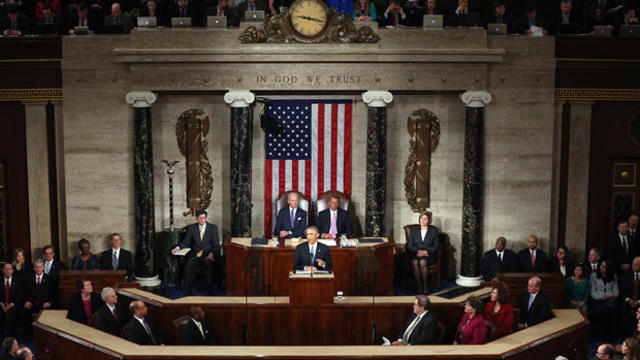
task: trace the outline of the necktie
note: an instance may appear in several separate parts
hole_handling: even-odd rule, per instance
[[[11,30],[17,30],[17,21],[16,19],[12,19],[11,22]]]
[[[633,296],[633,300],[638,300],[638,289],[640,281],[640,273],[634,273],[635,277],[634,281]]]
[[[531,294],[529,300],[528,304],[527,311],[529,311],[534,300],[535,299],[534,295]]]
[[[11,289],[10,281],[8,280],[6,280],[5,289],[5,304],[9,304],[10,302],[10,287]]]
[[[332,219],[331,220],[331,224],[330,233],[332,238],[335,238],[337,233],[337,225],[336,223],[337,213],[331,212]]]
[[[115,251],[113,251],[113,259],[112,263],[113,267],[113,270],[117,270],[118,268],[118,259],[117,252]]]
[[[205,336],[201,323],[202,322],[197,321],[199,322],[196,322],[198,328],[204,340]]]
[[[570,16],[566,15],[563,14],[562,24],[569,24],[569,17]]]
[[[49,274],[51,268],[51,264],[50,262],[46,262],[45,265],[45,273],[48,274]]]
[[[186,17],[186,8],[181,8],[181,15],[182,17]]]
[[[37,276],[37,282],[36,284],[38,289],[40,286],[41,280],[41,276]]]
[[[531,264],[534,269],[535,267],[535,251],[532,250],[530,251],[531,255]]]
[[[311,245],[310,249],[311,265],[313,266],[315,259],[315,253],[314,251],[315,245]]]
[[[295,210],[292,209],[290,213],[290,219],[291,229],[295,228],[294,227],[295,214]]]
[[[394,12],[393,14],[392,25],[394,28],[397,27],[398,23],[398,16],[397,12]]]
[[[623,248],[625,256],[629,255],[628,254],[628,248],[627,243],[626,236],[623,236],[622,239]]]
[[[409,326],[405,332],[402,339],[403,344],[407,344],[409,337],[411,333],[419,321],[421,317],[417,316],[416,317]]]
[[[152,332],[146,321],[146,320],[143,319],[143,323],[145,330],[150,337],[151,340],[154,345],[157,345],[157,341],[156,341],[155,337]]]
[[[116,310],[115,305],[112,312],[112,314],[116,321],[118,321],[117,311]]]
[[[255,10],[255,6],[253,5],[249,5],[249,9],[250,11],[254,11]]]
[[[114,23],[115,25],[119,25],[119,18],[114,18]]]
[[[199,229],[200,239],[202,242],[203,238],[205,228],[202,225]]]
[[[499,259],[501,263],[503,260],[503,254],[501,251],[499,254]]]

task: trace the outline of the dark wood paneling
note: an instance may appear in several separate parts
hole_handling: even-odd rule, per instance
[[[542,280],[542,290],[549,298],[551,302],[552,308],[564,308],[564,290],[565,280],[562,274],[558,273],[497,273],[498,281],[505,284],[509,292],[510,303],[516,308],[519,306],[519,299],[522,293],[527,290],[528,279],[533,276],[539,276]]]
[[[62,88],[61,65],[62,54],[61,37],[24,38],[0,38],[0,79],[2,79],[2,87],[6,89],[39,88]]]
[[[7,213],[8,229],[8,246],[5,254],[0,255],[9,257],[15,248],[23,248],[30,259],[29,222],[27,169],[25,112],[23,105],[18,102],[0,102],[0,148],[0,157],[6,160],[6,173],[8,184],[8,209]]]
[[[69,270],[60,272],[59,286],[60,302],[63,308],[66,308],[70,298],[73,294],[78,292],[77,285],[77,280],[81,278],[87,280],[91,280],[94,292],[100,292],[105,287],[114,287],[118,284],[126,281],[126,270],[105,270],[83,271],[75,271]]]

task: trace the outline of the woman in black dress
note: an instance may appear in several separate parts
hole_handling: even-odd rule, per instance
[[[428,274],[428,266],[433,264],[438,260],[439,242],[439,237],[437,229],[429,225],[429,215],[426,213],[421,213],[419,219],[420,226],[411,230],[407,245],[407,249],[410,256],[412,266],[420,294],[428,294],[427,280]]]

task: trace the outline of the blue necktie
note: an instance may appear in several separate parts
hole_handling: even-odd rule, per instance
[[[529,311],[533,302],[535,297],[533,296],[535,295],[530,294],[530,296],[528,304],[527,311]]]
[[[117,270],[118,266],[118,258],[115,251],[113,253],[113,262],[112,260],[113,266],[113,270]]]
[[[313,244],[310,248],[311,265],[313,266],[315,259],[314,246]]]

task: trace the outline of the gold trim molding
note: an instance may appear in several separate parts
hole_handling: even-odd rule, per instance
[[[586,88],[556,88],[554,90],[556,99],[579,100],[603,100],[626,101],[640,101],[640,89],[608,89]]]
[[[0,101],[31,101],[54,100],[62,100],[62,88],[26,88],[24,89],[0,89]]]

